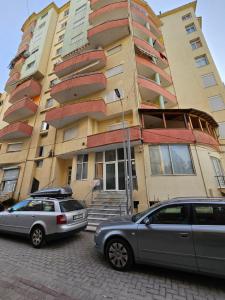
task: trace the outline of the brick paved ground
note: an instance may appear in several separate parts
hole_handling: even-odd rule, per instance
[[[96,252],[94,248],[93,239],[93,234],[85,232],[74,237],[52,243],[40,250],[33,249],[28,242],[17,238],[13,238],[0,235],[0,299],[7,300],[37,300],[93,300],[110,299],[133,300],[148,299],[161,300],[165,299],[172,300],[225,300],[225,281],[206,277],[144,266],[136,266],[133,270],[126,273],[122,273],[112,270]]]

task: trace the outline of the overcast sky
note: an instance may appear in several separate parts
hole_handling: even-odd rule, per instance
[[[0,39],[1,43],[0,50],[0,93],[4,90],[5,83],[8,78],[8,65],[10,61],[14,56],[21,39],[21,33],[20,28],[27,17],[33,12],[38,12],[50,3],[53,2],[48,0],[1,0],[1,8],[2,12],[0,20]],[[197,15],[203,17],[203,30],[210,49],[223,81],[225,81],[225,0],[198,0]],[[164,12],[187,3],[190,1],[182,0],[147,0],[148,3],[157,14],[161,11]],[[67,2],[66,0],[55,0],[55,3],[60,6]]]

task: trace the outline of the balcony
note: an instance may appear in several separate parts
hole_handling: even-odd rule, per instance
[[[11,76],[9,78],[6,83],[5,90],[5,91],[9,93],[12,92],[12,91],[15,87],[15,83],[19,80],[20,76],[20,72],[14,71],[16,72],[13,72]]]
[[[31,136],[32,134],[33,127],[25,123],[21,122],[16,122],[18,123],[15,123],[8,125],[2,129],[0,131],[0,139],[1,141],[6,140],[17,139],[22,138],[26,138]]]
[[[106,57],[104,51],[105,50],[92,50],[87,52],[79,54],[68,59],[56,65],[54,69],[56,75],[60,78],[76,71],[81,70],[82,70],[82,68],[87,69],[86,67],[88,66],[88,72],[93,72],[98,70],[102,68],[106,65]]]
[[[165,49],[163,45],[155,35],[147,28],[141,24],[137,22],[133,21],[133,25],[134,35],[135,36],[143,40],[149,41],[148,40],[149,38],[153,38],[152,39],[155,43],[154,48],[158,51],[164,51]]]
[[[160,30],[148,16],[146,11],[146,14],[142,12],[138,9],[136,7],[132,6],[131,10],[132,14],[132,18],[135,22],[140,23],[140,24],[145,26],[146,23],[149,23],[151,30],[155,36],[160,37],[162,36],[162,34]]]
[[[138,79],[139,88],[142,99],[145,102],[149,102],[154,103],[158,101],[158,97],[161,95],[162,95],[167,103],[168,108],[177,104],[176,96],[172,94],[163,87],[159,85],[154,81],[148,79],[144,77],[139,76]]]
[[[122,2],[119,0],[90,0],[90,5],[92,10],[94,11],[99,9],[107,5],[115,3]]]
[[[124,141],[124,130],[122,129],[117,129],[119,130],[115,130],[101,133],[93,135],[87,137],[87,147],[90,148],[100,147],[115,144],[122,144]],[[130,127],[130,141],[133,142],[140,142],[141,140],[141,132],[139,127]]]
[[[101,47],[105,47],[129,35],[130,32],[129,27],[129,21],[126,17],[126,19],[122,19],[118,20],[108,21],[99,25],[95,26],[92,28],[88,30],[88,39],[91,47],[96,48]]]
[[[9,101],[12,103],[13,103],[23,98],[27,97],[32,98],[36,96],[39,96],[41,92],[41,86],[39,82],[33,79],[30,79],[26,81],[17,86],[15,89],[12,93]]]
[[[8,123],[10,123],[18,121],[29,117],[35,114],[37,110],[38,106],[34,103],[32,99],[28,98],[24,98],[24,99],[18,101],[14,104],[9,107],[6,111],[4,115],[3,120]]]
[[[134,37],[134,41],[135,45],[138,50],[139,51],[145,54],[153,59],[154,58],[156,59],[157,63],[157,64],[160,68],[164,68],[168,67],[168,61],[165,55],[162,53],[158,51],[147,42],[144,40],[140,39],[136,37]]]
[[[167,87],[171,85],[172,84],[172,80],[171,76],[162,69],[159,67],[154,63],[147,59],[140,56],[136,56],[136,59],[138,74],[142,76],[150,79],[154,79],[156,73],[158,73],[160,76],[161,84],[163,87]]]
[[[93,100],[67,105],[66,106],[54,109],[46,113],[46,116],[45,121],[52,126],[56,128],[62,128],[80,119],[88,116],[94,119],[100,120],[105,117],[106,113],[106,105],[103,99],[99,100]]]
[[[212,147],[218,150],[219,146],[218,140],[214,132],[218,125],[213,118],[209,115],[203,112],[193,109],[149,109],[145,107],[138,110],[141,114],[143,130],[143,139],[144,143],[159,144],[167,144],[171,143],[178,144],[200,144]]]
[[[92,12],[89,16],[89,21],[91,25],[94,25],[101,24],[107,21],[112,21],[114,20],[128,18],[128,2],[126,1],[122,1],[124,2],[111,3]]]
[[[63,103],[81,98],[87,96],[88,96],[101,91],[105,89],[106,87],[106,78],[104,74],[102,73],[89,73],[91,74],[86,74],[74,76],[59,83],[54,86],[53,87],[51,91],[51,97],[58,101],[59,103]]]

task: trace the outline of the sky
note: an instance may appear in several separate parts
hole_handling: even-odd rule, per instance
[[[38,12],[53,1],[49,0],[1,0],[1,8],[2,12],[0,20],[0,92],[3,92],[5,83],[7,80],[9,71],[8,66],[11,59],[15,56],[22,34],[20,30],[22,25],[28,16],[33,12]],[[197,11],[197,15],[203,17],[203,29],[208,45],[213,57],[222,79],[225,83],[225,0],[198,0]],[[189,0],[147,0],[148,3],[157,14],[161,11],[162,13],[166,11],[190,2]],[[67,2],[66,0],[55,0],[55,3],[60,6]]]

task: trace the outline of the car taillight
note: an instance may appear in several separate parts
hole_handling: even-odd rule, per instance
[[[56,223],[59,225],[63,224],[67,224],[67,219],[65,215],[58,215],[56,218]]]

